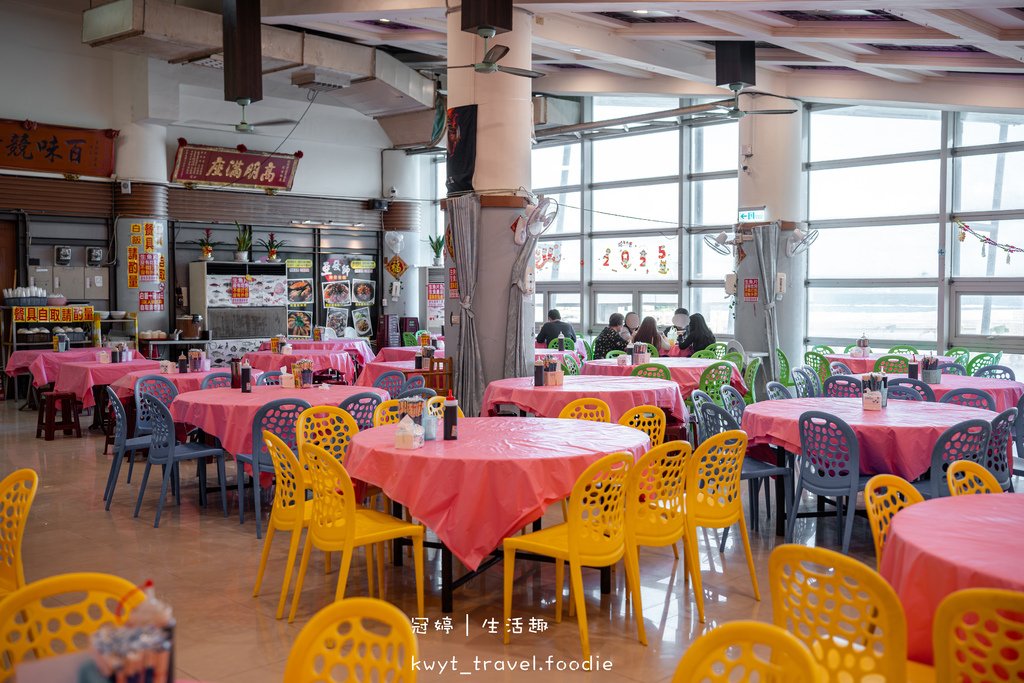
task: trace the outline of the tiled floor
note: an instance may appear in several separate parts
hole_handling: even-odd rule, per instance
[[[229,518],[222,517],[219,494],[211,494],[208,509],[199,508],[196,479],[184,479],[181,508],[169,503],[158,530],[152,527],[160,481],[151,479],[139,519],[131,517],[141,475],[141,467],[128,485],[123,470],[110,512],[105,512],[101,498],[110,462],[101,437],[92,434],[80,439],[59,437],[50,443],[34,437],[35,413],[16,411],[13,400],[0,405],[0,477],[21,466],[39,471],[41,486],[30,515],[23,549],[28,581],[63,572],[98,571],[114,573],[139,583],[152,578],[159,595],[173,606],[178,623],[176,651],[180,677],[215,683],[281,681],[290,646],[306,619],[333,599],[337,572],[324,576],[321,555],[314,553],[294,625],[274,618],[288,541],[278,537],[260,598],[251,597],[262,541],[257,540],[251,514],[243,526],[238,523],[236,493],[229,488]],[[461,677],[482,681],[574,680],[658,682],[668,680],[687,645],[707,628],[734,619],[770,620],[771,610],[766,558],[780,539],[763,531],[771,524],[762,519],[762,532],[753,534],[752,544],[763,600],[754,601],[738,533],[731,533],[724,555],[717,551],[719,532],[709,531],[700,537],[707,624],[699,624],[690,586],[683,584],[681,565],[673,559],[671,548],[641,550],[642,601],[649,646],[641,646],[636,639],[636,625],[623,597],[624,570],[615,571],[612,595],[601,596],[597,571],[585,571],[590,639],[594,658],[603,669],[598,673],[564,673],[494,671],[501,662],[535,658],[544,667],[549,656],[564,663],[581,658],[576,619],[566,614],[561,624],[554,623],[554,566],[518,561],[513,616],[546,620],[547,632],[515,635],[508,647],[483,627],[485,620],[502,617],[500,564],[456,592],[452,632],[440,632],[439,557],[435,551],[427,551],[429,633],[418,640],[422,661],[448,662],[444,673],[422,673],[421,680],[454,680]],[[408,613],[415,611],[411,561],[402,568],[387,566],[387,597]],[[797,527],[800,541],[836,547],[835,522],[801,520]],[[873,565],[873,552],[867,523],[862,519],[855,522],[852,553]],[[366,595],[365,564],[360,554],[353,562],[347,595]],[[557,505],[549,519],[561,521]],[[195,473],[190,465],[181,474]]]

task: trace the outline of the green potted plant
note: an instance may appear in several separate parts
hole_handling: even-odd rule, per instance
[[[276,239],[275,233],[271,232],[268,238],[258,240],[258,244],[267,251],[268,258],[268,262],[279,262],[278,251],[279,249],[286,245],[286,241]]]
[[[235,261],[246,262],[249,260],[249,255],[252,245],[252,228],[249,226],[242,226],[235,220],[236,230],[236,240]]]
[[[201,260],[208,261],[213,260],[213,252],[214,248],[222,244],[221,242],[212,240],[213,231],[209,228],[204,230],[204,236],[199,239],[192,242],[199,245],[201,249]]]
[[[443,260],[442,255],[445,242],[443,235],[438,235],[436,236],[428,236],[428,241],[433,254],[433,266],[438,267],[443,265]]]

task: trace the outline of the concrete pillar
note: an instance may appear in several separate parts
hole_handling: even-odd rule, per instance
[[[424,201],[432,198],[424,195],[424,183],[421,177],[425,157],[407,155],[403,150],[382,150],[382,193],[392,201],[392,206],[400,210],[401,215],[413,219],[405,225],[394,224],[391,214],[384,214],[385,229],[398,229],[403,238],[398,254],[410,266],[400,280],[402,288],[398,300],[390,295],[390,288],[395,279],[386,273],[384,277],[386,287],[384,313],[405,316],[419,316],[420,301],[423,297],[420,267],[427,264],[423,257],[426,238],[423,226],[425,216],[433,207]],[[385,242],[385,260],[390,259],[394,252]],[[421,320],[421,328],[425,321]]]
[[[510,195],[519,188],[530,188],[530,161],[532,128],[531,79],[500,73],[477,74],[473,69],[456,69],[448,71],[449,107],[477,104],[477,152],[473,186],[478,193]],[[474,306],[485,382],[503,378],[508,300],[512,266],[518,250],[510,227],[517,216],[523,214],[522,208],[483,208],[478,236],[479,265]],[[532,14],[516,7],[513,12],[513,31],[497,35],[488,45],[503,44],[511,50],[500,64],[524,68],[531,67]],[[484,40],[461,30],[461,12],[456,10],[448,15],[448,65],[470,64],[480,61],[484,51]],[[450,354],[457,354],[457,328],[450,324],[450,313],[459,311],[457,302],[449,300],[446,305],[446,346]],[[532,300],[524,305],[526,315],[532,315]]]
[[[768,220],[805,221],[806,203],[801,164],[802,134],[802,116],[798,114],[785,115],[747,115],[739,121],[739,136],[741,153],[739,179],[739,207],[766,206]],[[787,290],[781,301],[776,303],[780,345],[794,366],[802,364],[806,309],[806,255],[786,257],[786,246],[790,233],[783,230],[780,238],[778,272],[787,273]],[[759,278],[756,253],[749,242],[743,246],[747,256],[736,268],[739,290],[735,329],[736,337],[747,351],[768,351],[765,328],[763,304],[742,302],[743,278]],[[773,287],[774,283],[762,283],[760,287]]]

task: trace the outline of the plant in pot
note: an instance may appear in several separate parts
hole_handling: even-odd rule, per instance
[[[193,242],[201,247],[201,260],[208,261],[213,260],[213,249],[223,243],[212,240],[213,231],[209,228],[204,230],[204,236]]]
[[[249,226],[242,226],[236,222],[235,223],[237,229],[236,236],[236,240],[235,261],[246,262],[249,260],[249,255],[252,245],[252,228]]]
[[[275,233],[271,232],[268,237],[268,239],[262,239],[258,240],[258,244],[267,251],[268,258],[268,262],[278,262],[279,260],[278,253],[279,249],[286,245],[286,241],[276,239]]]
[[[436,236],[428,236],[428,241],[433,254],[433,266],[443,266],[443,259],[442,255],[445,242],[443,234]]]

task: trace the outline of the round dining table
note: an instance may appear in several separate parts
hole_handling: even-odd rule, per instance
[[[341,350],[318,350],[314,349],[298,350],[294,349],[291,354],[276,353],[269,351],[260,351],[245,353],[242,358],[243,362],[247,360],[252,368],[263,372],[279,370],[283,365],[289,370],[294,363],[304,360],[312,361],[313,371],[336,370],[344,377],[349,384],[353,383],[355,379],[355,364],[347,351]]]
[[[353,436],[344,465],[351,476],[380,487],[392,500],[406,506],[413,518],[422,521],[469,569],[475,569],[506,538],[542,516],[549,505],[568,496],[580,474],[591,464],[609,453],[623,451],[638,459],[651,445],[646,434],[630,427],[590,421],[535,418],[459,418],[457,441],[427,441],[421,449],[400,449],[395,446],[396,424],[365,430]]]
[[[663,365],[668,368],[672,380],[678,384],[684,396],[689,397],[693,390],[699,388],[701,375],[708,366],[720,361],[709,359],[699,359],[679,357],[660,357],[651,359],[651,363]],[[630,375],[635,366],[629,363],[621,366],[615,358],[595,360],[586,362],[582,370],[582,375],[626,376]],[[747,390],[743,377],[739,370],[734,366],[730,382],[741,394],[745,394]]]
[[[146,370],[139,370],[131,372],[121,377],[110,385],[119,397],[124,399],[133,395],[136,381],[145,376],[157,375],[170,381],[180,393],[200,390],[202,383],[206,377],[215,374],[230,374],[229,368],[216,368],[206,371],[180,373],[176,371],[168,373],[157,372]],[[252,381],[256,379],[261,372],[254,369]]]
[[[973,419],[992,420],[996,414],[992,411],[955,405],[918,401],[889,400],[886,408],[879,411],[863,410],[861,398],[823,398],[822,397],[763,401],[747,406],[743,413],[742,428],[747,434],[750,446],[766,444],[782,448],[791,453],[800,453],[799,416],[808,411],[823,411],[844,420],[856,434],[860,449],[860,472],[865,475],[891,473],[912,481],[929,470],[932,448],[945,430],[962,421]]]
[[[542,417],[557,417],[565,406],[575,400],[583,398],[597,398],[608,404],[612,419],[616,421],[631,408],[641,405],[655,405],[684,423],[688,414],[679,386],[673,381],[649,378],[635,377],[578,376],[566,375],[561,386],[535,386],[533,377],[501,379],[489,383],[483,395],[482,415],[495,415],[500,405],[512,405],[525,412]]]
[[[907,356],[908,360],[914,357],[910,354],[902,353],[891,354],[887,353],[870,353],[865,357],[854,356],[848,353],[834,353],[832,354],[824,354],[826,358],[830,363],[836,361],[841,362],[849,368],[852,372],[857,374],[873,372],[876,361],[884,356],[895,355]],[[953,358],[945,356],[936,356],[939,363],[944,363],[953,362]],[[915,358],[920,359],[924,354],[917,354]]]
[[[31,374],[33,384],[37,387],[41,387],[56,381],[61,366],[66,363],[92,361],[97,360],[100,351],[109,350],[96,347],[73,348],[63,352],[56,352],[51,349],[41,350],[21,350],[13,352],[8,360],[5,370],[8,375],[13,375],[26,370]]]
[[[994,398],[997,412],[1004,411],[1017,405],[1024,393],[1024,383],[1008,380],[991,378],[942,374],[940,384],[930,384],[937,401],[950,391],[959,388],[967,388],[984,391]]]
[[[288,340],[294,351],[318,350],[337,351],[344,351],[357,357],[362,364],[372,361],[374,356],[369,344],[363,339],[340,338],[336,339],[315,341],[314,340],[292,339]],[[263,341],[259,347],[258,351],[270,351],[270,341]]]
[[[413,361],[417,354],[421,352],[421,347],[417,346],[403,346],[401,347],[387,347],[381,348],[371,362]],[[444,349],[436,349],[434,356],[440,358],[444,357]]]
[[[1010,493],[937,498],[906,507],[893,517],[881,559],[880,572],[895,590],[903,606],[907,621],[909,660],[932,664],[932,622],[936,609],[943,599],[955,591],[970,588],[995,588],[1024,591],[1024,574],[1019,570],[1024,555],[1024,535],[1020,532],[1024,511],[1024,496]]]
[[[380,361],[376,360],[365,365],[362,369],[359,376],[355,382],[355,386],[367,387],[371,387],[380,375],[389,371],[400,371],[407,375],[415,371],[415,360]]]
[[[182,393],[175,397],[168,408],[175,422],[192,425],[219,439],[224,449],[231,454],[252,453],[252,426],[255,415],[262,406],[271,401],[282,399],[302,400],[313,406],[337,406],[348,397],[366,391],[377,393],[384,399],[389,398],[383,390],[361,388],[350,386],[325,384],[307,388],[299,389],[262,385],[253,387],[251,393],[242,393],[239,389],[223,388]]]
[[[110,363],[102,363],[92,360],[62,363],[54,387],[54,391],[74,393],[85,409],[96,405],[93,389],[112,384],[123,377],[135,371],[157,372],[161,364],[157,361],[144,359],[136,359],[128,362]]]

